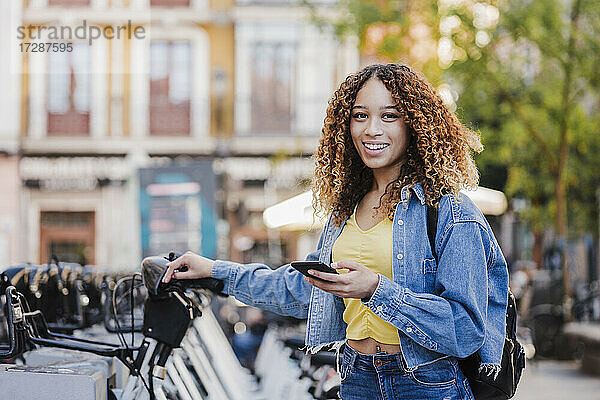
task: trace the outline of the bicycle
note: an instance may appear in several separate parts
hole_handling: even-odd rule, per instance
[[[14,358],[25,351],[28,345],[46,346],[86,352],[108,357],[117,357],[131,372],[123,391],[113,390],[114,397],[123,400],[143,399],[158,400],[168,399],[162,387],[164,380],[169,377],[181,398],[205,398],[204,394],[195,389],[195,379],[181,363],[182,359],[177,353],[171,356],[172,349],[180,347],[195,317],[201,315],[203,306],[197,301],[199,297],[189,293],[187,289],[196,290],[207,289],[215,293],[221,293],[223,288],[222,281],[210,278],[180,281],[174,280],[167,284],[162,283],[162,277],[166,271],[166,264],[177,256],[173,252],[167,257],[148,257],[142,263],[143,282],[149,294],[144,304],[144,318],[142,332],[144,337],[140,346],[104,342],[68,335],[51,330],[41,310],[30,310],[26,297],[12,285],[7,275],[2,274],[2,283],[5,287],[7,326],[9,345],[0,347],[0,359]],[[198,376],[202,388],[210,387],[212,375]],[[204,364],[195,368],[208,370]],[[171,357],[175,358],[173,363],[167,363]]]

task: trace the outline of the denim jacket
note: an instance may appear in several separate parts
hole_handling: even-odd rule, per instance
[[[443,196],[440,201],[435,245],[438,263],[432,253],[427,234],[425,198],[421,184],[402,188],[400,201],[395,212],[392,237],[392,280],[380,274],[378,285],[370,299],[363,303],[379,317],[395,326],[398,330],[402,355],[408,369],[414,369],[448,356],[464,358],[479,350],[483,366],[497,371],[500,364],[505,335],[505,323],[508,294],[508,276],[507,265],[490,227],[482,213],[467,196],[461,194],[459,199],[451,195]],[[345,340],[346,324],[343,320],[344,304],[342,299],[308,284],[300,273],[288,264],[275,270],[259,263],[245,264],[216,260],[213,266],[212,276],[225,281],[225,292],[250,305],[298,318],[307,318],[306,344],[309,351],[315,352],[327,344],[339,349]],[[330,265],[333,245],[345,225],[336,226],[330,217],[322,232],[316,251],[309,254],[305,260],[319,260]]]

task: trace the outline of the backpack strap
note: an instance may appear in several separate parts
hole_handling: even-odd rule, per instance
[[[427,205],[426,215],[427,217],[427,231],[431,250],[434,258],[437,263],[438,259],[435,249],[435,241],[437,229],[438,212],[437,208]]]

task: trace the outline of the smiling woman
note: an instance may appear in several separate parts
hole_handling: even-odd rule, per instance
[[[425,78],[405,65],[389,64],[368,66],[344,80],[330,99],[319,148],[317,149],[314,181],[315,204],[328,211],[335,211],[334,220],[337,224],[352,214],[354,207],[372,188],[375,172],[371,170],[386,158],[379,158],[376,146],[371,145],[371,153],[367,153],[369,142],[381,145],[375,137],[393,128],[403,126],[405,133],[404,141],[406,154],[396,163],[393,179],[386,179],[389,187],[378,185],[378,189],[381,193],[381,212],[385,212],[389,218],[393,218],[395,206],[400,199],[401,189],[407,184],[422,183],[428,205],[435,205],[441,196],[451,193],[457,194],[461,188],[473,188],[477,186],[479,174],[471,156],[471,150],[479,151],[484,150],[478,135],[464,126],[444,104],[440,96]],[[356,140],[361,133],[365,139],[365,144],[357,145]],[[362,104],[369,99],[372,104]]]
[[[379,391],[379,399],[395,398],[401,392],[409,398],[472,398],[468,381],[457,366],[457,357],[471,354],[481,348],[482,362],[498,370],[503,344],[501,335],[489,335],[489,331],[503,332],[507,292],[506,265],[489,227],[481,214],[459,191],[477,186],[478,172],[471,156],[471,150],[482,151],[478,135],[465,127],[443,103],[439,95],[423,77],[405,65],[389,64],[369,66],[347,78],[331,98],[316,159],[314,184],[314,204],[330,212],[334,232],[332,242],[325,243],[333,268],[344,268],[349,272],[331,277],[315,271],[315,277],[334,281],[330,283],[308,278],[309,284],[343,299],[343,318],[346,328],[346,347],[341,369],[342,381],[340,395],[343,400],[358,399]],[[438,248],[429,248],[424,230],[428,206],[438,208],[443,239]],[[485,267],[489,251],[498,251],[496,272],[490,275]],[[492,280],[497,290],[490,305],[486,288]],[[450,313],[449,319],[436,311],[436,303]],[[438,346],[449,337],[453,337],[451,347]],[[472,221],[459,224],[459,215]],[[419,312],[405,308],[407,304],[418,307]],[[411,379],[402,379],[408,367]],[[424,347],[435,348],[429,355]],[[469,247],[470,255],[459,249]],[[487,337],[487,345],[482,347],[483,337]],[[420,300],[408,300],[413,294]],[[477,243],[484,245],[477,252]]]
[[[470,152],[482,149],[478,135],[462,125],[427,81],[406,65],[370,65],[345,79],[330,99],[319,145],[315,155],[316,163],[313,185],[314,204],[330,214],[316,250],[305,259],[331,265],[339,274],[309,270],[306,278],[289,264],[273,270],[262,264],[243,264],[206,258],[189,252],[170,264],[164,280],[210,277],[224,280],[225,292],[248,304],[298,318],[308,317],[306,339],[307,351],[315,352],[327,345],[344,352],[339,372],[341,379],[340,396],[343,400],[368,399],[473,399],[468,381],[458,366],[458,359],[478,352],[482,371],[498,372],[503,351],[508,288],[507,264],[489,226],[480,210],[459,190],[477,185],[478,173]],[[437,231],[431,247],[427,231],[428,208],[437,208]]]

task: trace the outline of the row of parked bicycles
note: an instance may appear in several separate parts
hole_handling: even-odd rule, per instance
[[[241,366],[210,307],[215,294],[222,296],[223,282],[210,278],[162,283],[167,263],[180,255],[173,252],[164,256],[149,257],[143,260],[140,272],[129,274],[103,271],[99,268],[59,262],[55,258],[43,265],[19,265],[6,268],[0,275],[0,301],[4,320],[0,325],[0,379],[4,399],[48,398],[50,390],[53,398],[128,400],[189,400],[202,399],[229,400],[282,398],[282,390],[289,399],[336,399],[340,381],[335,370],[335,353],[324,352],[315,357],[298,350],[303,344],[301,338],[288,337],[286,329],[271,325],[259,350],[254,374]],[[272,382],[287,382],[283,388]]]

